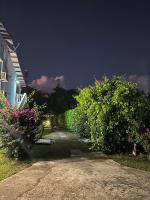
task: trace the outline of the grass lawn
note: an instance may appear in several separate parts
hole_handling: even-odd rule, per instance
[[[20,171],[30,166],[31,164],[31,160],[30,162],[28,161],[16,161],[7,157],[7,154],[6,156],[5,151],[0,149],[0,181]],[[49,149],[48,150],[47,146],[42,146],[38,145],[37,144],[36,149],[39,154],[41,154],[46,157],[47,154],[46,153]],[[46,129],[45,131],[44,129],[44,135],[46,135],[50,133],[50,130]]]
[[[29,162],[17,161],[11,159],[7,157],[4,151],[0,150],[0,181],[20,171],[30,166],[30,163]]]
[[[146,159],[146,157],[138,156],[137,157],[125,155],[114,155],[109,158],[111,158],[115,161],[121,164],[122,165],[138,169],[148,171],[150,171],[150,158],[147,157]]]

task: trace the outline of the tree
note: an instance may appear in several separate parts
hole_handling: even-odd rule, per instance
[[[63,113],[67,110],[74,108],[76,104],[76,100],[75,100],[74,96],[78,94],[78,93],[75,89],[67,90],[58,86],[54,89],[54,92],[49,96],[48,103],[48,111],[55,114],[59,114]]]
[[[38,90],[35,89],[31,87],[27,86],[28,87],[24,88],[23,92],[25,92],[29,95],[28,96],[32,94],[33,92],[32,99],[34,101],[30,101],[30,107],[34,106],[33,105],[33,102],[37,102],[35,103],[40,106],[42,105],[46,105],[45,106],[44,112],[50,114],[59,114],[63,113],[67,110],[74,108],[76,105],[76,98],[75,100],[74,96],[78,95],[78,91],[75,89],[73,89],[67,90],[58,86],[57,86],[51,94]]]

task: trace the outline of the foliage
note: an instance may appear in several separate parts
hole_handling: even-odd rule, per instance
[[[47,93],[42,92],[38,90],[31,88],[33,87],[26,86],[28,87],[23,88],[23,92],[27,93],[28,98],[27,103],[27,107],[31,108],[34,107],[34,103],[35,104],[40,107],[42,107],[43,114],[44,113],[48,112],[47,111],[47,107],[49,96],[49,94]]]
[[[69,111],[65,112],[64,116],[65,118],[65,126],[68,130],[73,131],[75,130],[75,126],[74,128],[75,122],[75,109],[71,110],[67,110]]]
[[[56,115],[56,126],[63,129],[65,128],[65,121],[64,114],[58,114],[60,115]]]
[[[31,144],[35,142],[42,128],[41,121],[41,108],[34,104],[32,109],[26,108],[21,110],[17,110],[15,107],[11,107],[7,102],[7,100],[1,93],[0,97],[0,101],[2,106],[3,106],[1,110],[0,111],[0,115],[2,119],[2,124],[0,128],[1,129],[1,133],[0,135],[2,146],[6,149],[9,156],[14,157],[18,159],[24,158],[30,155],[29,148]]]
[[[78,91],[74,89],[71,89],[67,90],[58,86],[55,88],[54,88],[53,92],[49,93],[48,93],[34,89],[28,86],[29,87],[24,88],[24,93],[25,91],[28,95],[33,94],[32,97],[32,101],[30,101],[29,106],[31,107],[33,106],[33,102],[37,102],[35,103],[40,106],[44,104],[46,105],[44,111],[45,114],[53,114],[58,115],[65,112],[67,110],[74,108],[76,105],[76,101],[74,97],[75,96],[78,94]]]
[[[57,87],[53,90],[55,91],[51,94],[50,95],[48,101],[48,106],[47,104],[48,109],[46,110],[50,113],[54,113],[52,114],[58,115],[63,113],[67,110],[74,108],[76,105],[76,101],[74,97],[74,96],[78,94],[76,90],[70,89],[72,90],[67,90],[63,88],[59,87]]]
[[[141,149],[143,154],[144,153],[145,153],[145,152],[149,154],[150,152],[150,129],[148,128],[143,128],[143,129],[140,133],[137,138],[137,142],[142,145],[139,147],[143,147],[143,149]],[[143,150],[144,148],[144,151]]]
[[[89,133],[89,129],[87,128],[89,128],[87,124],[87,119],[86,114],[83,113],[81,109],[82,108],[77,107],[77,108],[70,110],[66,112],[65,113],[65,127],[69,130],[77,133],[82,137],[88,138],[90,137]],[[80,114],[81,112],[82,114],[82,115]]]
[[[140,130],[150,127],[150,115],[149,117],[150,110],[150,105],[147,96],[143,92],[139,91],[137,85],[134,83],[126,81],[123,77],[114,76],[113,78],[109,79],[104,77],[102,81],[96,81],[94,86],[85,88],[81,90],[80,94],[76,97],[77,103],[77,107],[73,111],[69,111],[65,114],[67,127],[71,128],[71,124],[73,124],[72,128],[73,130],[81,133],[85,136],[91,138],[92,147],[96,149],[100,149],[106,153],[127,152],[131,151],[130,146],[135,142],[141,147],[141,151],[150,152],[149,133],[150,132],[144,133]]]

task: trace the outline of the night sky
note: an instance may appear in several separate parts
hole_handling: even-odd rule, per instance
[[[58,1],[44,0],[17,0],[0,0],[0,19],[5,25],[8,31],[12,36],[15,42],[20,42],[21,44],[17,50],[22,68],[29,69],[30,81],[44,75],[51,77],[64,75],[67,88],[89,85],[93,82],[95,76],[98,80],[102,75],[121,74],[131,75],[136,74],[140,76],[150,75],[150,5],[149,1],[141,0],[120,0],[116,1],[104,0],[79,0]]]

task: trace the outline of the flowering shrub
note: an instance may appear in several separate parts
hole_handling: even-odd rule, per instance
[[[9,155],[9,156],[14,157],[18,159],[24,158],[28,156],[30,156],[30,148],[31,144],[35,142],[38,137],[40,133],[39,133],[42,128],[41,117],[41,108],[34,104],[33,108],[29,109],[29,108],[18,110],[14,107],[15,108],[12,108],[5,97],[1,94],[0,97],[0,103],[1,107],[0,112],[0,116],[2,120],[0,137],[2,145],[7,151]]]

